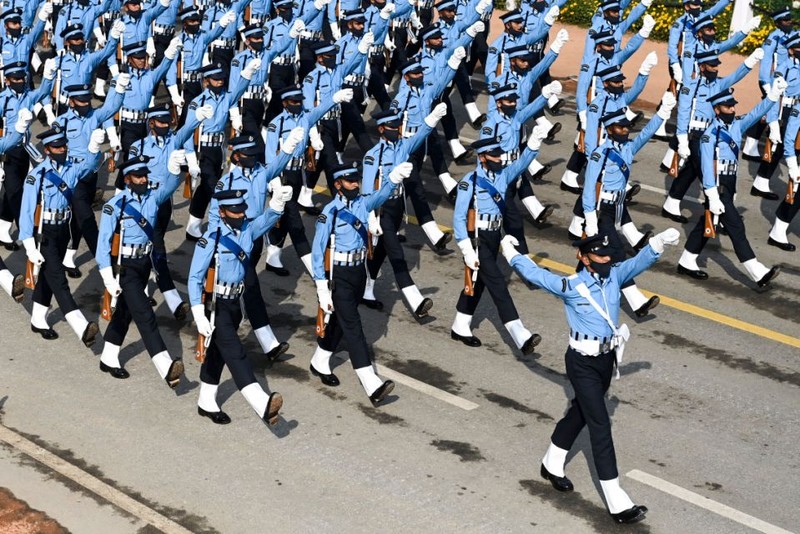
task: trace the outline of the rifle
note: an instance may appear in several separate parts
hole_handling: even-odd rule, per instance
[[[215,320],[216,296],[215,286],[217,285],[217,277],[219,262],[217,247],[215,242],[214,260],[214,264],[210,265],[206,273],[204,288],[201,298],[201,302],[208,308],[210,305],[210,323],[213,329]],[[198,334],[195,352],[195,359],[203,364],[205,358],[207,349],[210,345],[211,337],[206,338],[203,334]]]
[[[34,214],[34,221],[36,225],[37,250],[41,252],[41,244],[43,224],[43,211],[44,197],[43,184],[40,184],[40,200],[36,207]],[[26,263],[26,270],[24,283],[26,288],[33,290],[36,285],[38,276],[41,266],[33,264],[29,259]]]
[[[716,226],[718,221],[718,217],[716,215],[712,215],[711,210],[706,207],[704,215],[704,237],[712,239],[716,238]],[[718,148],[715,148],[716,153],[714,163],[714,170],[715,178],[717,175],[717,160],[719,151]]]
[[[474,235],[476,250],[479,245],[479,240],[477,224],[478,215],[477,210],[477,188],[475,176],[473,173],[473,196],[472,203],[467,212],[467,226],[468,234]],[[477,280],[477,269],[473,269],[465,264],[464,279],[464,294],[467,296],[474,296],[474,284]]]
[[[674,153],[670,166],[668,174],[673,178],[677,177],[679,173],[680,163],[680,157],[676,149]]]
[[[368,231],[367,254],[368,259],[372,260],[374,255],[374,248],[377,244],[379,237],[374,235]],[[378,191],[381,187],[382,179],[383,172],[380,160],[379,159],[378,166],[378,175],[375,179],[374,184],[374,191]],[[380,208],[378,208],[375,213],[375,215],[380,225]]]
[[[769,138],[766,139],[764,153],[762,157],[762,160],[767,163],[771,163],[772,159],[773,147],[772,140]]]
[[[122,222],[122,211],[119,220],[117,230],[112,237],[111,254],[112,262],[116,264],[116,270],[115,274],[118,284],[121,270],[121,245],[123,237],[124,229]],[[111,295],[106,289],[104,291],[101,308],[101,317],[110,322],[116,307],[117,301],[117,297]]]
[[[582,128],[578,133],[577,151],[585,154],[586,147],[585,144],[585,132]]]
[[[787,191],[785,197],[785,202],[790,205],[794,204],[795,193],[794,188],[794,180],[789,176],[787,187]]]
[[[324,266],[329,280],[332,284],[333,278],[333,256],[335,249],[335,214],[334,219],[333,230],[330,237],[329,246],[325,249]],[[326,328],[331,314],[318,305],[316,325],[315,329],[316,335],[320,338],[324,338],[326,333]]]

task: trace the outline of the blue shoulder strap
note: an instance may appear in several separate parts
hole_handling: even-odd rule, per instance
[[[60,193],[61,193],[68,203],[71,203],[73,192],[71,188],[68,185],[58,174],[51,170],[49,170],[44,174],[43,178],[47,180],[51,183],[56,186]]]
[[[505,202],[503,197],[492,183],[488,181],[485,177],[481,176],[476,173],[476,179],[475,181],[476,185],[484,189],[488,192],[492,199],[496,204],[501,212],[505,214]]]
[[[734,159],[738,160],[739,154],[739,148],[737,144],[730,135],[727,131],[721,128],[717,127],[716,130],[716,134],[724,143],[728,144],[730,148],[734,154]]]
[[[224,246],[234,254],[240,262],[245,270],[248,268],[249,256],[244,251],[229,235],[219,235],[218,242]],[[212,234],[216,238],[217,231]]]
[[[624,177],[626,182],[629,180],[630,174],[630,169],[628,165],[618,151],[610,147],[607,152],[607,158],[617,165]]]
[[[147,220],[130,202],[123,202],[124,196],[117,201],[117,207],[121,209],[126,214],[136,221],[139,226],[149,239],[152,240],[154,232],[152,225]]]
[[[365,245],[369,242],[367,230],[364,224],[351,212],[345,208],[338,210],[338,216],[352,227],[359,235],[362,239]]]

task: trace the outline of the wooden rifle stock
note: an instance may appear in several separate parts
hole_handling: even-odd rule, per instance
[[[706,208],[705,212],[705,216],[704,233],[704,237],[712,239],[716,238],[716,229],[713,220],[713,216],[710,210]]]
[[[764,153],[762,157],[762,160],[767,163],[771,163],[772,159],[772,143],[771,139],[767,138],[765,145]]]
[[[325,312],[322,308],[318,306],[315,331],[317,336],[324,339],[326,331],[325,316]]]
[[[216,267],[213,263],[207,270],[201,301],[204,304],[213,298],[214,287],[216,276]],[[206,335],[198,334],[195,350],[195,358],[198,362],[203,363],[206,355]]]
[[[585,154],[586,149],[585,142],[585,131],[580,129],[578,137],[577,151]]]
[[[794,204],[795,195],[794,188],[794,182],[791,177],[789,177],[787,191],[785,197],[785,202],[790,205]]]
[[[195,358],[198,362],[203,363],[205,359],[206,355],[206,348],[205,344],[206,338],[202,334],[198,334],[197,342],[195,349]]]
[[[669,86],[669,90],[673,95],[674,96],[678,97],[677,84],[676,80],[672,79],[671,78]]]
[[[112,306],[112,295],[106,290],[104,290],[101,306],[101,316],[105,321],[110,321],[113,316],[114,310]],[[118,229],[113,235],[110,255],[112,264],[118,264],[121,244],[121,237],[120,232]]]
[[[468,296],[473,296],[474,294],[473,269],[466,265],[465,264],[464,273],[464,294]],[[467,230],[470,235],[474,235],[476,228],[476,210],[473,208],[469,208],[467,215]]]
[[[33,290],[36,284],[36,266],[30,261],[26,261],[26,268],[24,284],[26,288]],[[41,225],[42,209],[42,205],[41,202],[37,204],[34,214],[34,224]],[[37,230],[41,228],[38,225]]]
[[[674,178],[678,176],[679,172],[680,157],[677,151],[675,151],[672,160],[669,170],[668,175]]]
[[[191,199],[192,197],[191,181],[191,177],[188,171],[185,175],[183,193],[183,198],[187,199]]]
[[[310,144],[309,145],[306,150],[305,157],[305,167],[306,171],[311,172],[315,172],[317,169],[316,152]]]

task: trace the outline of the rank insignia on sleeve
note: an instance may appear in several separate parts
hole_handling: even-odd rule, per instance
[[[581,67],[581,71],[584,72],[588,72],[589,70],[589,65],[585,64],[582,64]]]
[[[598,33],[593,29],[590,29],[588,33],[590,37],[591,35],[592,37]]]
[[[791,116],[798,117],[796,116],[800,116],[800,111],[799,111],[796,109],[792,109]]]
[[[103,208],[103,213],[109,215],[113,215],[114,210],[112,206],[108,204],[105,204]]]
[[[199,107],[198,106],[197,102],[194,102],[194,101],[190,103],[189,108],[191,110],[195,110]]]
[[[771,45],[772,43],[772,39],[769,39],[769,38],[765,40],[764,45],[767,46]]]
[[[562,291],[564,294],[567,290],[568,286],[568,282],[566,278],[562,278]]]
[[[312,83],[313,81],[313,77],[312,75],[308,75],[305,79],[304,81],[307,83]]]
[[[595,104],[593,104],[588,107],[589,111],[594,113],[598,111],[598,106]]]
[[[601,158],[601,154],[598,152],[594,152],[593,154],[592,152],[591,159],[594,161],[599,161]]]
[[[497,53],[498,51],[496,47],[490,47],[489,49],[489,53]]]
[[[31,175],[29,175],[26,179],[26,183],[31,185],[35,184],[35,177]]]
[[[689,87],[685,86],[683,86],[681,90],[681,94],[688,95],[690,94],[690,90]]]
[[[680,22],[678,21],[676,21],[673,25],[672,27],[675,28],[679,28],[680,26]]]
[[[273,132],[277,131],[277,127],[274,123],[270,123],[268,126],[268,131]]]
[[[484,134],[491,135],[492,133],[492,128],[488,127],[486,127],[482,129],[481,133]]]
[[[231,64],[232,66],[237,67],[239,66],[239,61],[236,59],[234,59]]]
[[[320,214],[317,219],[317,222],[323,224],[325,224],[327,220],[327,215],[323,214]]]
[[[201,248],[205,248],[207,246],[208,242],[206,238],[200,238],[197,243],[197,246]]]
[[[710,141],[710,137],[707,135],[703,135],[701,138],[701,142],[704,143],[706,143]]]
[[[683,54],[685,58],[691,58],[692,56],[692,55],[691,51],[687,51]]]
[[[365,164],[374,164],[374,157],[370,156],[365,156],[364,161]]]
[[[218,181],[215,187],[216,190],[221,190],[224,188],[224,184],[223,181]]]
[[[469,182],[466,180],[461,180],[458,184],[459,189],[464,191],[468,190],[469,186]]]

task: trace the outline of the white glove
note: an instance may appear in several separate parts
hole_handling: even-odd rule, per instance
[[[476,6],[475,10],[479,15],[483,15],[490,6],[492,6],[492,0],[480,0]],[[515,9],[509,6],[508,1],[506,4],[506,8],[510,10]]]
[[[587,122],[587,110],[583,110],[578,113],[579,117],[579,120],[581,129],[585,131]]]
[[[107,41],[106,37],[103,33],[103,29],[98,26],[96,26],[93,31],[93,35],[95,36],[96,44],[96,49],[99,50],[106,47]]]
[[[477,35],[485,30],[485,24],[479,20],[467,28],[466,32],[470,37],[475,38]]]
[[[321,11],[326,5],[330,4],[331,0],[315,0],[313,4],[316,10]]]
[[[118,135],[116,128],[112,126],[106,129],[106,133],[108,137],[109,142],[111,151],[117,152],[121,152],[121,142]]]
[[[705,194],[708,199],[709,203],[709,210],[715,215],[720,215],[726,211],[724,205],[720,199],[719,194],[717,187],[713,187],[705,190]]]
[[[90,136],[90,140],[88,146],[88,151],[93,154],[96,154],[100,152],[100,147],[105,139],[105,132],[101,127],[92,131]]]
[[[128,89],[130,85],[131,76],[130,73],[120,73],[117,77],[115,81],[115,91],[120,94],[124,94]]]
[[[680,235],[679,231],[674,228],[670,228],[650,238],[649,244],[654,251],[659,254],[663,253],[665,245],[675,246],[679,243]]]
[[[39,11],[38,15],[38,19],[43,22],[47,22],[49,18],[53,12],[53,4],[50,2],[48,2],[43,5]]]
[[[110,31],[110,36],[118,41],[124,33],[125,29],[125,24],[121,19],[117,19],[113,24]]]
[[[318,128],[312,127],[309,132],[310,143],[313,150],[320,152],[324,149],[324,143],[319,132]]]
[[[205,307],[202,303],[191,307],[192,314],[196,324],[198,333],[207,338],[211,337],[213,333],[213,328],[205,314]]]
[[[659,117],[665,120],[668,120],[671,114],[677,103],[675,95],[671,92],[667,91],[662,98],[660,108],[657,113]]]
[[[206,105],[199,107],[194,111],[196,119],[201,122],[208,119],[212,117],[214,113],[214,108],[210,104],[206,104]]]
[[[479,268],[479,257],[477,251],[473,247],[470,239],[464,239],[458,242],[458,246],[462,253],[465,265],[474,270]]]
[[[745,59],[744,63],[747,68],[751,69],[755,68],[758,63],[764,58],[764,52],[763,48],[757,48]]]
[[[512,11],[518,8],[517,0],[506,0],[505,5],[505,6],[508,11]]]
[[[652,0],[642,0],[641,3],[645,8],[649,8],[652,4]]]
[[[171,85],[167,87],[172,102],[177,108],[181,108],[186,104],[181,94],[177,85]]]
[[[766,84],[762,84],[761,87],[763,90],[765,94],[769,93],[771,85],[768,83],[764,83]]]
[[[293,189],[291,185],[277,185],[273,187],[272,196],[269,202],[269,208],[276,212],[283,213],[285,205],[291,198],[293,193]]]
[[[171,152],[170,156],[169,156],[167,168],[170,173],[176,175],[180,174],[182,164],[183,165],[189,165],[186,157],[186,153],[184,149],[179,149]]]
[[[654,51],[647,55],[640,68],[639,74],[648,77],[653,67],[657,65],[658,61],[657,53]]]
[[[687,134],[677,134],[678,146],[678,154],[680,158],[686,159],[690,157],[691,153]]]
[[[554,54],[559,54],[562,49],[564,45],[569,39],[569,35],[567,30],[562,28],[557,34],[555,39],[553,43],[551,44],[550,49]]]
[[[236,107],[230,109],[229,112],[231,123],[232,128],[238,132],[241,132],[243,127],[243,122],[241,113],[240,108]]]
[[[777,145],[781,143],[781,139],[780,124],[777,120],[769,123],[769,138],[772,143],[774,151]]]
[[[42,265],[45,261],[44,257],[39,251],[36,246],[35,238],[31,237],[22,241],[28,260],[35,265]]]
[[[170,0],[159,0],[160,5],[164,7],[169,7],[170,3]]]
[[[554,81],[542,87],[542,96],[547,99],[549,99],[554,96],[559,96],[562,91],[562,84],[558,81]]]
[[[391,34],[387,33],[387,34],[384,40],[384,45],[386,49],[388,52],[392,52],[396,50],[396,46],[394,42],[391,37]]]
[[[333,94],[333,101],[335,104],[339,104],[343,102],[351,102],[353,98],[354,94],[352,89],[341,89]]]
[[[800,180],[800,170],[796,156],[786,157],[786,161],[790,178],[796,183]]]
[[[597,211],[591,211],[584,214],[585,222],[585,228],[584,228],[586,235],[590,237],[598,234],[599,230],[598,225]]]
[[[501,241],[500,245],[502,253],[506,260],[510,263],[513,258],[520,254],[515,247],[519,245],[519,241],[515,237],[511,235],[506,235]]]
[[[412,12],[409,19],[411,23],[412,27],[415,31],[415,32],[420,30],[421,28],[422,30],[423,25],[421,21],[415,11],[412,11]],[[414,34],[414,39],[416,39],[416,37]]]
[[[374,236],[379,236],[383,235],[383,231],[378,218],[374,211],[370,211],[368,218],[368,229],[370,233]]]
[[[149,37],[146,42],[146,54],[152,58],[155,56],[156,52],[155,43],[153,37]]]
[[[219,20],[219,24],[224,28],[233,23],[236,19],[236,12],[231,10],[226,12]]]
[[[201,177],[201,168],[200,170],[197,154],[196,152],[188,152],[185,154],[187,161],[188,170],[191,180],[191,186],[194,191],[199,185]]]
[[[432,128],[436,128],[441,119],[447,114],[447,104],[442,102],[436,105],[433,109],[430,114],[426,116],[424,120],[427,125]]]
[[[241,76],[247,80],[251,80],[253,76],[260,68],[262,63],[260,58],[254,58],[248,62],[245,67],[241,72]]]
[[[289,36],[293,39],[296,39],[305,28],[305,24],[302,20],[298,19],[294,21],[294,22],[289,32]]]
[[[683,83],[683,73],[682,68],[679,62],[671,64],[673,75],[673,79],[679,83]]]
[[[413,170],[413,164],[409,162],[403,162],[395,167],[389,174],[389,180],[394,184],[400,184],[404,180],[408,178]]]
[[[33,119],[33,115],[31,111],[25,108],[20,108],[17,113],[17,120],[15,126],[15,130],[19,133],[24,135],[27,131],[29,126]]]
[[[639,32],[639,35],[646,39],[650,36],[650,34],[655,26],[656,22],[652,16],[648,14],[643,17],[642,27]]]
[[[113,268],[109,266],[99,269],[99,271],[105,288],[112,297],[117,297],[121,294],[122,290],[120,285],[113,273]]]
[[[119,73],[119,67],[117,63],[115,63],[117,62],[113,63],[109,66],[109,70],[112,78],[115,78]]]
[[[293,154],[298,146],[304,139],[305,135],[305,131],[303,127],[297,127],[292,129],[286,139],[282,141],[281,146],[282,151],[288,154]]]
[[[743,31],[748,34],[752,32],[760,26],[761,22],[761,16],[757,16],[749,20],[750,21],[745,27]]]
[[[367,54],[370,49],[374,43],[374,34],[370,31],[365,33],[359,43],[357,48],[360,54]]]
[[[43,77],[49,80],[54,80],[57,69],[57,65],[54,58],[50,58],[45,61],[43,71]]]
[[[328,286],[328,280],[314,280],[317,288],[317,295],[320,308],[327,314],[330,314],[333,310],[333,304],[331,292]]]
[[[334,40],[337,41],[341,38],[341,31],[339,27],[338,23],[335,22],[330,24],[331,33]]]
[[[389,20],[392,14],[395,12],[396,8],[394,4],[387,2],[384,7],[380,11],[380,18],[384,20]]]
[[[560,9],[556,4],[550,8],[546,14],[543,19],[548,26],[552,26],[557,20],[560,13]]]
[[[534,127],[527,141],[527,146],[530,150],[534,151],[538,151],[540,149],[542,142],[547,136],[551,128],[546,125],[542,124]]]
[[[182,41],[180,36],[175,36],[170,42],[164,53],[164,57],[171,60],[175,59],[179,51],[183,46]]]
[[[458,69],[461,63],[466,56],[466,51],[464,47],[460,46],[455,48],[451,56],[448,60],[447,63],[450,68],[454,70]]]
[[[766,97],[774,102],[778,102],[778,101],[785,91],[788,85],[785,79],[779,76],[774,79],[768,92]]]

